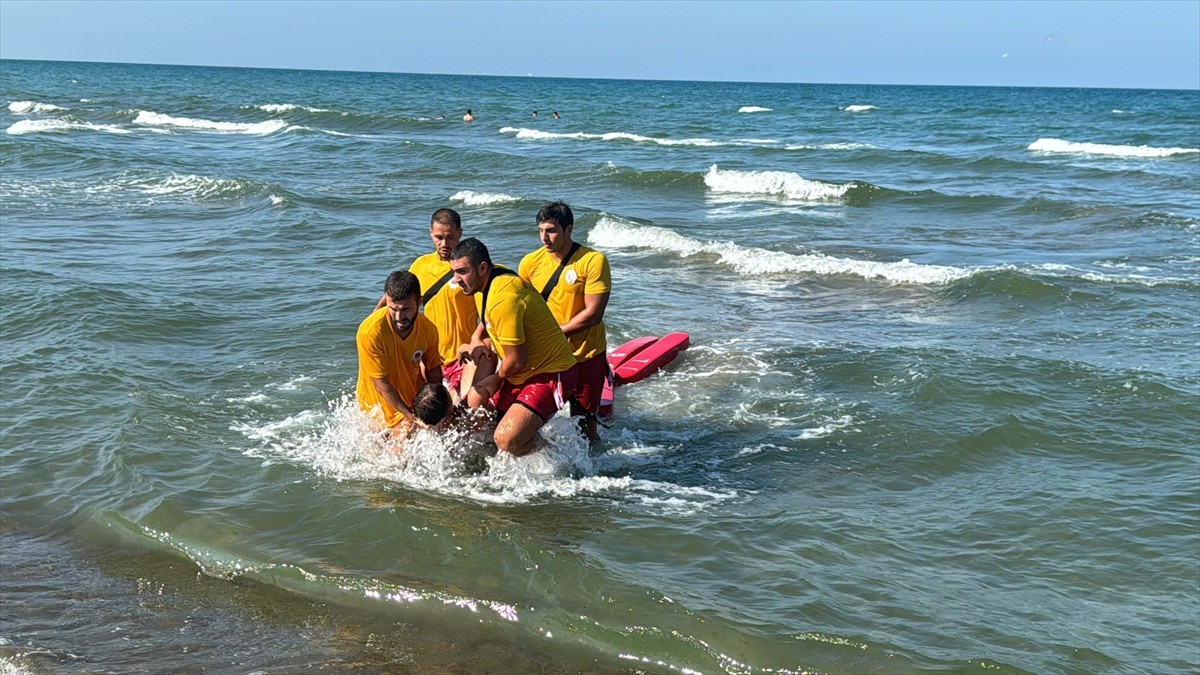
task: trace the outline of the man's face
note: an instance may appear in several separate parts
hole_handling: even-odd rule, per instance
[[[413,297],[397,300],[385,294],[387,310],[394,329],[401,338],[407,338],[413,329],[418,312],[419,298]]]
[[[440,259],[444,261],[449,260],[450,253],[460,240],[462,235],[461,228],[455,228],[454,226],[436,222],[432,222],[430,229],[430,234],[436,251]]]
[[[556,254],[564,254],[570,248],[571,242],[570,236],[573,225],[566,228],[565,230],[554,222],[545,221],[538,223],[539,235],[541,241],[544,248],[549,251]]]
[[[450,261],[451,270],[453,274],[453,280],[464,294],[472,295],[483,290],[488,263],[482,261],[476,266],[472,266],[468,257],[464,257]]]

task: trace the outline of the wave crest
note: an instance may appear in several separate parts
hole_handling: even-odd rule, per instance
[[[18,114],[32,114],[57,111],[63,111],[69,109],[51,104],[42,103],[31,101],[14,101],[9,103],[7,107],[9,111]]]
[[[1041,152],[1128,157],[1145,158],[1159,158],[1182,154],[1200,153],[1200,149],[1192,148],[1165,148],[1146,146],[1136,146],[1073,142],[1059,139],[1047,138],[1040,138],[1028,146],[1028,150]]]
[[[566,133],[549,132],[525,128],[503,127],[498,131],[503,134],[512,133],[517,139],[528,140],[576,139],[583,140],[622,141],[641,143],[652,143],[664,146],[683,146],[712,147],[755,144],[747,141],[720,141],[704,138],[676,139],[650,137],[628,132],[610,132],[599,134],[582,132]]]
[[[755,106],[743,106],[738,109],[738,113],[747,113],[766,112],[774,110],[766,107]]]
[[[710,168],[704,179],[705,183],[712,191],[722,193],[774,195],[800,201],[827,201],[840,199],[857,184],[852,182],[838,185],[805,179],[797,174],[783,171],[751,171],[721,170],[714,164]]]
[[[451,201],[460,202],[468,206],[485,206],[499,204],[519,202],[521,198],[502,193],[498,193],[476,192],[468,190],[462,190],[448,197]]]
[[[125,134],[132,133],[127,129],[111,125],[93,124],[68,117],[64,119],[19,120],[6,129],[6,133],[12,135],[18,135],[49,132],[63,132],[80,130],[87,131],[96,131],[119,134]]]
[[[862,105],[857,104],[853,105],[849,105],[840,109],[846,112],[863,112],[871,110],[877,109],[877,107],[873,105]]]
[[[728,266],[743,276],[758,276],[766,274],[805,273],[820,275],[849,275],[869,279],[882,279],[893,284],[904,283],[942,285],[971,276],[974,271],[957,267],[917,264],[905,259],[895,262],[880,262],[838,258],[822,254],[796,254],[742,246],[732,242],[696,240],[658,226],[644,226],[618,220],[609,216],[602,216],[588,234],[588,243],[604,248],[648,248],[689,257],[701,254],[717,255],[717,264]]]
[[[278,120],[267,120],[262,122],[250,123],[215,121],[193,118],[177,117],[149,111],[139,110],[132,123],[145,126],[189,129],[222,133],[233,133],[255,135],[266,135],[283,130],[288,126],[286,121]]]
[[[311,113],[321,113],[336,112],[332,110],[287,103],[285,104],[273,104],[265,104],[251,107],[266,112],[276,114],[299,110]]]

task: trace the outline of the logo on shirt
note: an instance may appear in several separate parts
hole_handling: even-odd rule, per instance
[[[422,359],[424,354],[423,350],[417,350],[413,353],[412,360],[415,363],[420,362]]]
[[[572,268],[568,268],[564,274],[564,278],[567,284],[574,284],[578,279],[578,275],[576,271]]]

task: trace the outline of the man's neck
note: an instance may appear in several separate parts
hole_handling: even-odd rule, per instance
[[[551,251],[552,258],[561,263],[563,260],[569,253],[574,244],[570,239],[565,244],[561,251]]]

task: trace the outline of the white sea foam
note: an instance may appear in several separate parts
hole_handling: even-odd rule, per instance
[[[1198,282],[1194,277],[1172,276],[1141,266],[1126,267],[1121,273],[1106,273],[1058,263],[1043,263],[1030,266],[1029,273],[1056,278],[1076,278],[1095,283],[1108,284],[1130,284],[1151,287],[1163,285],[1193,285]],[[1096,266],[1111,269],[1123,269],[1118,265],[1101,263]],[[1005,269],[1017,269],[1010,265],[999,267]]]
[[[284,461],[304,466],[333,479],[369,482],[389,481],[415,488],[490,503],[523,503],[548,496],[611,495],[621,500],[659,502],[659,510],[694,511],[738,494],[730,490],[685,487],[656,481],[599,475],[573,420],[561,415],[552,418],[539,433],[545,445],[541,450],[520,458],[502,452],[486,458],[482,453],[488,444],[487,432],[452,432],[443,434],[419,431],[398,446],[381,441],[377,426],[357,408],[352,394],[330,402],[328,412],[308,411],[275,420],[237,422],[230,427],[256,444],[242,453],[268,464]],[[620,469],[623,450],[617,446],[601,458],[605,467]],[[485,472],[476,474],[465,471],[463,457],[472,454],[487,467]]]
[[[792,144],[784,146],[784,150],[849,150],[872,149],[877,149],[877,146],[868,143],[854,142],[847,142],[845,143],[834,143],[818,145],[800,144]]]
[[[1050,138],[1040,138],[1028,146],[1027,150],[1054,153],[1061,153],[1144,158],[1158,158],[1184,154],[1200,153],[1200,149],[1172,147],[1168,148],[1145,146],[1116,145],[1092,143],[1082,143]]]
[[[230,179],[217,179],[197,175],[173,173],[164,177],[143,178],[131,180],[128,186],[147,194],[160,195],[190,196],[199,198],[212,197],[239,191],[243,185],[238,181]]]
[[[795,438],[797,440],[809,440],[821,438],[828,436],[840,430],[845,429],[853,423],[853,418],[848,415],[844,415],[836,419],[829,420],[815,427],[803,429]]]
[[[254,123],[228,122],[191,118],[177,117],[155,112],[140,110],[134,120],[134,124],[147,126],[175,128],[222,133],[231,133],[257,135],[265,135],[281,131],[288,126],[286,122],[281,120],[270,120]]]
[[[877,109],[877,107],[873,105],[861,105],[858,104],[854,105],[849,105],[840,109],[846,112],[862,112]]]
[[[507,127],[502,127],[498,133],[515,134],[516,139],[527,140],[544,140],[567,139],[612,141],[623,141],[641,143],[652,143],[664,146],[689,146],[704,147],[735,146],[746,145],[746,141],[720,141],[703,138],[676,139],[649,137],[627,132],[611,132],[600,134],[580,132],[568,133],[547,132],[535,129]]]
[[[805,179],[794,173],[778,171],[751,171],[721,170],[713,164],[705,176],[705,184],[714,192],[725,193],[781,196],[788,199],[804,201],[827,201],[840,199],[856,183],[849,183],[837,185]]]
[[[335,112],[327,109],[312,107],[288,103],[290,104],[266,104],[252,107],[270,113],[283,113],[296,110],[300,110],[311,113]]]
[[[119,134],[129,134],[130,130],[111,125],[101,125],[69,119],[43,119],[39,120],[19,120],[6,129],[6,134],[15,135],[49,132],[84,131],[96,131]]]
[[[800,273],[822,275],[847,275],[870,279],[882,279],[893,284],[906,283],[940,285],[971,276],[974,270],[955,267],[913,263],[906,259],[894,262],[881,262],[839,258],[818,253],[796,254],[743,246],[727,241],[700,241],[657,226],[647,226],[623,221],[605,215],[589,230],[588,243],[607,249],[630,248],[648,248],[689,257],[703,254],[717,257],[717,264],[733,268],[737,273],[747,276],[770,274]]]
[[[749,113],[766,112],[774,110],[766,107],[755,106],[743,106],[737,111],[740,113]]]
[[[468,190],[462,190],[448,197],[451,201],[460,202],[468,206],[484,206],[518,202],[521,198],[502,193],[498,193],[476,192]]]
[[[18,114],[34,114],[48,112],[68,110],[68,109],[51,104],[42,103],[31,101],[14,101],[9,103],[7,107],[9,111]]]

